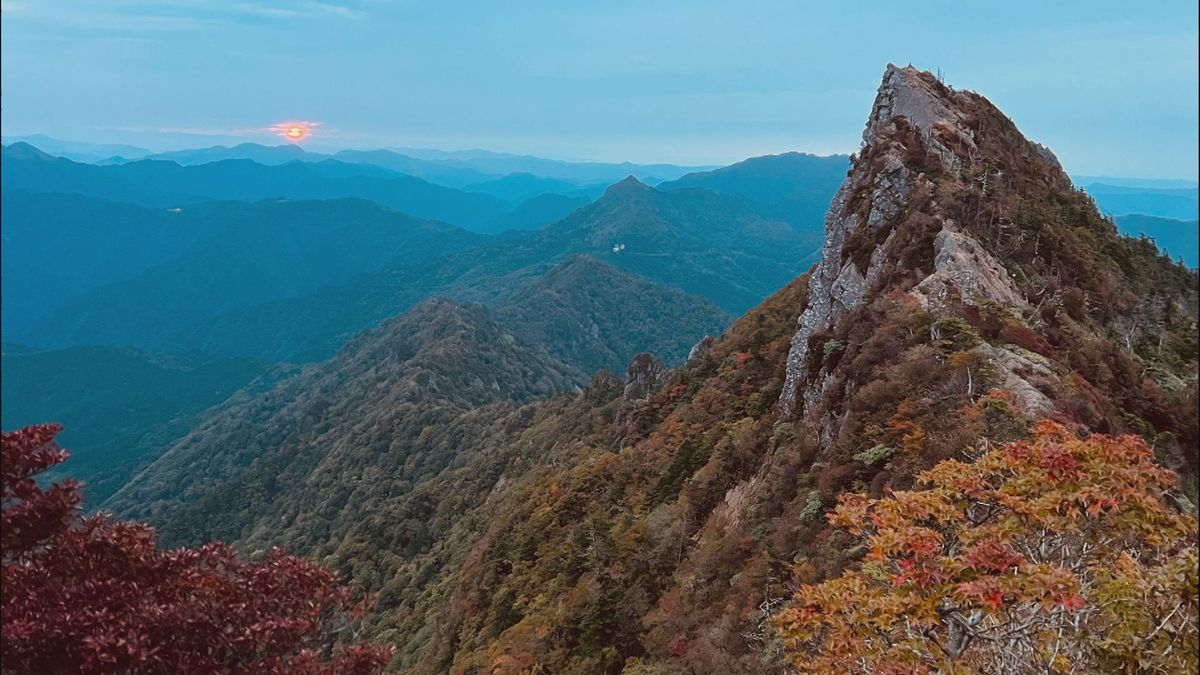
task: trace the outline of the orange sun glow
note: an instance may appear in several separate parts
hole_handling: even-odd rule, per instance
[[[312,134],[314,127],[319,126],[319,123],[306,121],[291,121],[277,123],[268,128],[269,131],[286,140],[293,142],[299,142],[305,140]]]

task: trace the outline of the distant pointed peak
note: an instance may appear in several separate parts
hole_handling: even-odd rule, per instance
[[[628,175],[627,177],[609,186],[604,193],[604,197],[620,194],[630,194],[648,191],[652,189],[640,181],[633,175]]]
[[[50,160],[57,158],[41,150],[33,145],[23,141],[18,141],[4,147],[4,152],[12,158]]]

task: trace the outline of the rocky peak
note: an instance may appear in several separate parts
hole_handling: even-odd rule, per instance
[[[810,340],[880,291],[908,290],[924,308],[933,310],[958,299],[1010,307],[1027,305],[1005,266],[963,227],[961,212],[944,209],[938,199],[949,201],[982,179],[982,199],[989,196],[987,182],[1010,180],[1001,167],[1040,179],[1043,184],[1071,185],[1050,151],[1023,138],[1010,121],[979,94],[951,89],[928,72],[888,65],[863,134],[863,146],[827,215],[822,258],[811,277],[809,298],[792,341],[779,408],[785,417],[813,406],[831,381],[833,373],[821,372],[812,380],[809,355]]]
[[[926,72],[920,71],[910,65],[902,68],[889,64],[886,69],[863,136],[864,145],[876,140],[882,131],[897,118],[904,118],[908,124],[927,133],[932,133],[936,125],[950,125],[963,133],[970,134],[966,129],[961,111],[956,108],[953,99],[954,93]]]

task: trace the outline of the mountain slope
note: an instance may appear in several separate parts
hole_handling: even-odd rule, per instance
[[[536,230],[563,219],[576,210],[588,204],[589,200],[585,197],[574,197],[547,193],[531,197],[520,203],[511,211],[488,223],[484,231],[500,233],[510,230]]]
[[[985,442],[1024,436],[1035,417],[1051,417],[1080,431],[1141,434],[1180,475],[1194,501],[1197,445],[1197,275],[1164,260],[1151,244],[1123,237],[1069,181],[1049,151],[1024,139],[1013,124],[979,94],[949,89],[928,72],[888,67],[868,122],[863,145],[826,221],[826,240],[819,266],[762,303],[672,374],[639,357],[626,375],[635,388],[602,374],[581,392],[517,407],[485,407],[422,432],[422,443],[376,419],[330,427],[323,411],[348,409],[377,387],[327,386],[308,418],[296,410],[274,422],[270,407],[211,422],[113,500],[132,515],[150,517],[181,541],[232,533],[250,551],[278,542],[312,553],[378,592],[370,632],[400,649],[396,665],[420,672],[788,672],[768,620],[798,583],[826,578],[860,562],[864,551],[828,527],[822,515],[844,492],[910,488],[916,471]],[[254,439],[238,462],[253,470],[221,469],[242,439]],[[170,486],[188,472],[184,499],[173,500]],[[639,233],[613,218],[611,235]],[[260,442],[262,428],[292,429]],[[327,452],[306,449],[314,432]],[[657,220],[640,222],[650,238]]]
[[[530,344],[541,345],[560,360],[590,372],[603,369],[619,373],[637,352],[651,352],[671,363],[681,363],[695,342],[704,336],[721,333],[733,318],[710,302],[677,290],[663,287],[610,266],[586,255],[577,255],[567,259],[495,308],[496,319]]]
[[[328,160],[318,163],[296,161],[271,167],[246,159],[231,159],[184,167],[171,161],[143,160],[118,165],[96,166],[48,156],[26,144],[18,143],[3,148],[6,187],[39,192],[66,192],[152,207],[168,208],[215,200],[255,201],[272,198],[313,199],[359,198],[373,201],[419,218],[441,221],[469,228],[482,225],[511,209],[508,203],[489,195],[463,192],[406,175],[380,173],[380,169],[361,164],[349,164]]]
[[[693,173],[658,185],[659,190],[671,190],[683,188],[704,188],[727,194],[741,195],[761,206],[764,214],[785,220],[804,230],[819,229],[831,200],[845,177],[849,162],[845,156],[820,157],[797,152],[751,158],[735,164],[710,171]]]
[[[707,298],[733,313],[743,312],[796,276],[811,259],[807,256],[819,240],[815,235],[798,232],[785,223],[761,215],[746,198],[717,194],[707,190],[687,189],[662,192],[629,177],[609,187],[600,199],[539,233],[538,240],[550,246],[571,247],[600,254],[615,265]]]
[[[203,529],[202,537],[238,539],[263,526],[278,533],[279,515],[253,526],[245,519],[266,509],[283,509],[299,531],[312,522],[307,514],[342,514],[344,526],[361,517],[353,484],[368,493],[381,486],[404,493],[415,476],[439,469],[454,458],[452,448],[428,454],[427,439],[476,408],[546,397],[579,383],[580,374],[539,351],[524,347],[488,317],[484,309],[432,299],[346,345],[333,360],[313,367],[259,396],[250,397],[197,427],[109,500],[105,507],[159,523],[164,539],[178,541]],[[372,454],[371,467],[360,466],[351,477],[342,460],[349,457],[362,458]]]
[[[62,423],[61,443],[72,451],[70,474],[85,483],[85,496],[90,506],[98,505],[166,447],[187,433],[201,418],[201,413],[257,379],[270,380],[267,363],[249,359],[205,359],[156,356],[118,347],[85,347],[54,351],[23,350],[6,344],[3,351],[3,427],[9,429],[50,421]]]
[[[617,422],[590,435],[558,437],[559,455],[505,488],[510,501],[481,518],[488,525],[450,581],[451,601],[426,626],[436,638],[418,651],[416,672],[546,669],[551,672],[786,672],[789,666],[771,646],[769,613],[789,596],[793,569],[804,582],[836,574],[864,553],[829,529],[821,516],[841,492],[907,488],[916,471],[985,440],[1002,441],[1024,434],[1033,417],[1050,416],[1084,430],[1141,434],[1154,444],[1161,460],[1176,469],[1196,499],[1196,275],[1161,259],[1152,246],[1119,236],[1085,196],[1074,191],[1049,151],[1025,140],[1010,121],[980,95],[945,88],[929,73],[889,67],[867,126],[864,147],[830,211],[823,259],[812,275],[769,300],[666,382],[646,403],[608,413]]]
[[[125,344],[167,353],[188,352],[194,345],[179,345],[165,338],[183,327],[204,323],[222,312],[301,295],[387,265],[411,265],[476,243],[477,236],[451,226],[419,220],[359,199],[322,201],[269,201],[252,204],[208,202],[168,214],[171,228],[211,230],[211,223],[222,223],[222,230],[171,258],[127,278],[93,288],[51,310],[27,332],[16,332],[13,339],[51,347],[85,344]],[[121,259],[111,259],[104,266],[119,270]],[[122,215],[132,207],[112,206]],[[230,349],[226,354],[245,355],[245,351]]]
[[[161,351],[195,349],[212,353],[245,355],[273,359],[323,360],[354,334],[402,311],[432,294],[488,305],[498,305],[569,255],[582,252],[615,267],[712,302],[728,313],[742,311],[794,277],[812,261],[817,244],[814,237],[799,233],[785,223],[760,216],[744,198],[721,195],[705,190],[681,190],[663,193],[630,179],[611,187],[601,199],[572,213],[568,218],[536,232],[518,233],[416,265],[391,266],[299,298],[235,310],[196,324],[151,347]]]
[[[150,267],[164,263],[223,229],[226,213],[214,210],[207,213],[212,217],[186,217],[164,209],[150,209],[69,194],[42,194],[4,188],[0,198],[0,218],[3,222],[0,270],[4,329],[12,336],[30,337],[26,331],[47,311],[98,286],[131,278]]]

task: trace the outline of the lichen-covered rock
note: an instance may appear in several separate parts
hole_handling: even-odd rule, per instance
[[[1012,393],[1021,412],[1029,417],[1034,418],[1047,415],[1054,407],[1053,401],[1036,387],[1034,383],[1048,383],[1056,378],[1048,367],[1012,350],[983,343],[973,349],[992,367],[992,376],[998,379],[1000,388]]]
[[[665,380],[670,371],[661,360],[648,353],[640,353],[633,358],[626,371],[626,379],[623,396],[627,400],[633,400],[645,398],[659,387]]]
[[[1013,283],[1004,267],[973,238],[964,233],[943,229],[935,239],[936,253],[934,261],[935,272],[920,282],[913,290],[913,294],[924,307],[931,309],[941,308],[946,305],[953,290],[964,300],[976,304],[990,302],[1007,307],[1028,307],[1025,298]]]

